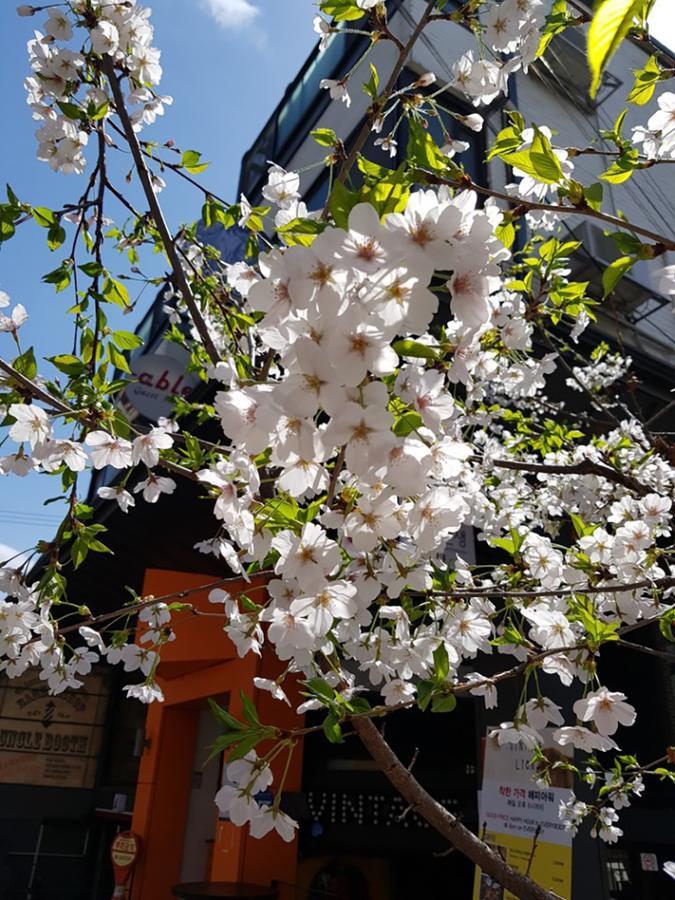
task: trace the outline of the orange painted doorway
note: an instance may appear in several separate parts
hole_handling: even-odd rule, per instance
[[[286,728],[302,727],[302,718],[284,704],[274,701],[268,692],[254,690],[253,677],[277,678],[283,668],[273,654],[264,650],[261,658],[251,653],[241,660],[222,629],[224,621],[213,617],[196,616],[187,611],[178,613],[172,623],[177,639],[164,647],[157,676],[165,696],[164,702],[150,705],[146,721],[145,744],[139,771],[132,828],[142,839],[142,852],[134,873],[131,900],[170,900],[173,886],[180,882],[182,872],[193,872],[204,863],[206,880],[240,882],[268,885],[277,880],[280,885],[280,897],[294,897],[297,869],[297,840],[289,844],[273,833],[258,841],[249,836],[247,827],[240,829],[219,818],[214,803],[212,811],[212,839],[206,854],[201,846],[204,816],[209,814],[203,797],[199,799],[201,822],[199,835],[186,834],[189,820],[195,822],[195,788],[203,777],[215,784],[214,769],[203,769],[204,751],[197,738],[212,733],[203,717],[208,696],[226,702],[232,715],[242,719],[240,690],[255,702],[262,722]],[[143,595],[160,596],[209,584],[211,576],[150,569],[145,574]],[[302,745],[297,745],[283,790],[290,792],[300,791],[302,766]],[[208,603],[207,591],[189,596],[195,608],[213,613],[215,607]],[[280,756],[271,764],[277,780],[285,761]],[[244,581],[227,587],[233,593],[251,588]],[[184,852],[200,853],[199,859],[184,860]],[[215,758],[208,765],[219,770],[220,762]]]

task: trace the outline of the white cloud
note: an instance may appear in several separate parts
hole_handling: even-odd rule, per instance
[[[214,18],[219,25],[225,29],[237,29],[251,25],[259,14],[260,9],[247,0],[201,0],[201,7]]]
[[[26,557],[26,553],[22,553],[7,544],[0,544],[0,566],[9,559],[12,559],[10,565],[14,568],[22,563]],[[16,556],[16,560],[11,558]]]

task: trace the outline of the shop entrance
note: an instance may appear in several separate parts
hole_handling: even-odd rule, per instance
[[[220,770],[219,759],[213,759],[207,763],[213,745],[219,733],[218,725],[208,705],[203,705],[198,715],[190,792],[188,802],[180,877],[180,882],[197,882],[207,880],[210,874],[217,817],[214,797],[218,789]]]

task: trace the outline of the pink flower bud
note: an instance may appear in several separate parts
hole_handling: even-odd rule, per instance
[[[30,5],[21,5],[17,7],[17,14],[22,17],[28,17],[34,15],[37,11],[37,9]]]

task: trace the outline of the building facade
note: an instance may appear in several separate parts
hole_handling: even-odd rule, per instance
[[[0,898],[104,900],[112,890],[107,846],[116,830],[131,828],[142,841],[130,888],[131,900],[167,900],[179,882],[222,881],[275,885],[281,900],[404,900],[424,896],[472,897],[475,871],[398,799],[354,738],[334,746],[313,735],[294,756],[283,805],[300,823],[298,839],[287,845],[275,834],[258,841],[218,816],[212,797],[223,779],[222,759],[204,763],[218,731],[206,700],[214,697],[236,717],[241,711],[240,689],[251,694],[253,676],[276,678],[279,663],[267,652],[241,660],[214,621],[181,613],[175,624],[179,639],[165,647],[159,673],[166,700],[146,710],[120,700],[119,683],[104,669],[87,684],[81,709],[70,708],[66,699],[51,702],[35,684],[2,685],[0,736]],[[318,165],[325,152],[308,134],[315,128],[331,128],[349,145],[365,116],[367,100],[358,88],[372,61],[384,82],[396,62],[394,47],[382,41],[353,75],[352,106],[333,101],[319,86],[322,79],[342,76],[362,55],[366,40],[358,35],[334,35],[324,52],[313,51],[241,163],[240,191],[258,203],[270,160],[302,173],[302,195],[310,210],[321,208],[328,193],[328,174]],[[211,532],[210,512],[190,488],[180,487],[175,494],[126,518],[108,505],[96,513],[106,522],[115,556],[97,558],[96,573],[86,566],[76,575],[75,589],[95,610],[114,608],[125,585],[157,597],[202,585],[225,575],[222,565],[193,551],[193,544]],[[557,127],[556,145],[585,147],[619,115],[635,69],[647,61],[643,49],[625,42],[613,60],[596,104],[590,106],[584,49],[577,36],[567,34],[555,40],[547,57],[512,78],[511,97],[527,120]],[[478,832],[484,735],[514,700],[505,689],[500,708],[489,714],[474,699],[461,700],[453,715],[392,719],[387,736],[403,760],[416,758],[415,774],[440,802]],[[664,784],[623,815],[624,839],[609,849],[582,833],[574,843],[572,900],[662,900],[668,887],[650,864],[674,858],[675,796]],[[656,288],[655,272],[664,258],[636,266],[585,338],[590,342],[604,340],[632,354],[640,381],[637,396],[647,418],[653,419],[669,403],[674,367],[675,318]],[[161,293],[138,329],[147,342],[131,361],[137,384],[125,392],[126,413],[149,423],[168,413],[170,394],[208,397],[209,387],[192,383],[179,347],[161,340],[170,319]],[[612,683],[641,691],[642,716],[651,726],[629,737],[636,744],[626,749],[651,757],[675,741],[675,657],[628,657],[623,653],[605,662]],[[666,165],[641,173],[639,182],[605,186],[605,205],[656,231],[675,219],[675,190]],[[449,65],[475,42],[461,26],[441,21],[428,29],[399,78],[402,87],[431,70],[441,83],[452,80]],[[481,111],[487,123],[482,134],[467,131],[449,114],[445,124],[453,136],[470,144],[459,159],[475,179],[501,191],[513,176],[499,160],[486,164],[487,146],[504,125],[508,102],[499,101]],[[570,216],[562,227],[583,244],[572,265],[600,298],[602,270],[619,254],[600,228]],[[391,29],[406,41],[425,4],[420,0],[392,3]],[[258,691],[256,701],[262,721],[288,728],[302,724],[294,712]],[[575,159],[579,180],[589,184],[606,168],[601,158],[592,154]],[[216,231],[204,237],[223,246],[230,261],[243,254],[241,239]],[[472,111],[465,98],[449,87],[442,105],[463,115]],[[469,531],[460,536],[464,558],[476,553]],[[642,107],[630,112],[626,127],[642,123]],[[206,612],[209,608],[205,591],[191,600]],[[103,471],[92,486],[91,497],[111,475]],[[673,427],[664,415],[658,428]],[[371,143],[367,155],[383,154]]]

